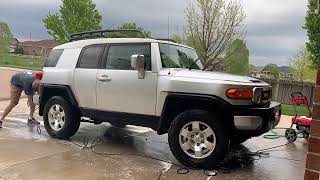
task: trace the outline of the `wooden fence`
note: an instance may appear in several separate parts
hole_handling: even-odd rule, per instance
[[[293,92],[301,92],[307,97],[309,101],[309,105],[312,105],[313,101],[313,97],[315,85],[315,83],[297,81],[287,80],[280,80],[264,78],[258,78],[261,80],[271,85],[272,87],[272,94],[273,92],[272,99],[275,101],[283,103],[289,103],[290,95]]]

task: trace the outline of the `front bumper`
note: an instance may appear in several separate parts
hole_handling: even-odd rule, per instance
[[[252,136],[260,136],[260,135],[265,133],[277,126],[280,120],[281,114],[281,104],[276,102],[271,102],[269,106],[263,107],[246,107],[238,106],[233,108],[234,126],[238,134]]]

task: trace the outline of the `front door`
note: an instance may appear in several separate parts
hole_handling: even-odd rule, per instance
[[[151,70],[151,51],[150,44],[116,44],[112,45],[109,45],[106,52],[104,68],[98,70],[97,77],[97,105],[98,109],[104,111],[120,112],[149,115],[155,115],[156,99],[157,73],[153,73]],[[138,71],[131,69],[131,56],[136,54],[145,55],[145,67],[146,71],[144,79],[138,79]]]

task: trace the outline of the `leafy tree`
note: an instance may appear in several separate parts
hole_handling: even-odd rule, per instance
[[[246,16],[243,10],[241,3],[237,0],[231,0],[227,1],[223,0],[196,0],[196,2],[189,5],[186,10],[186,35],[188,44],[195,48],[198,54],[201,58],[203,64],[208,67],[214,68],[219,66],[223,62],[224,58],[219,57],[233,41],[243,35],[242,27]]]
[[[239,39],[236,39],[230,46],[226,51],[226,54],[224,68],[226,72],[234,74],[243,75],[247,75],[249,72],[249,51],[244,41]]]
[[[12,34],[9,27],[7,23],[1,22],[0,23],[0,61],[3,61],[7,54],[8,54],[10,47],[10,45],[12,41]]]
[[[256,70],[256,66],[252,64],[249,64],[249,72],[252,72]]]
[[[184,44],[184,40],[183,36],[182,36],[178,33],[176,32],[171,35],[171,39],[175,41],[175,42],[180,44]]]
[[[304,28],[307,30],[307,34],[309,38],[309,42],[306,43],[307,50],[310,52],[310,56],[312,61],[315,65],[320,65],[320,21],[320,17],[319,15],[315,13],[315,11],[317,8],[317,0],[309,0],[309,2],[307,14],[305,20],[305,24]]]
[[[17,54],[24,54],[24,50],[23,47],[17,46],[16,48],[15,46],[14,53]]]
[[[293,69],[293,75],[295,80],[304,81],[308,81],[315,82],[317,72],[313,65],[313,62],[312,62],[310,53],[308,52],[306,48],[302,48],[304,49],[300,49],[298,53],[291,59],[291,66]]]
[[[273,75],[273,78],[277,79],[279,78],[279,74],[280,74],[279,70],[276,64],[266,64],[268,65],[264,66],[263,71],[269,71],[271,75],[272,77]]]
[[[131,22],[132,23],[125,23],[119,26],[118,29],[138,29],[142,31],[146,37],[151,38],[151,31],[143,30],[145,29],[139,26],[135,23]],[[135,36],[140,37],[136,34],[129,34],[132,35],[134,38]]]
[[[62,0],[62,4],[60,7],[59,14],[57,13],[47,15],[43,20],[46,28],[49,34],[52,35],[55,40],[61,43],[67,42],[70,34],[76,33],[97,30],[102,30],[101,20],[102,22],[102,17],[96,8],[96,5],[90,0]]]

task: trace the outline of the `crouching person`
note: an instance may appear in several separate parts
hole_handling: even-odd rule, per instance
[[[0,117],[0,128],[2,128],[3,121],[4,121],[7,116],[12,110],[19,102],[21,94],[24,91],[28,98],[28,103],[27,103],[30,108],[30,112],[29,117],[27,121],[28,124],[41,124],[34,118],[34,114],[36,106],[33,101],[33,95],[38,91],[42,77],[42,73],[40,72],[35,73],[31,72],[19,72],[12,76],[11,80],[10,91],[10,103],[6,108],[3,113]]]

